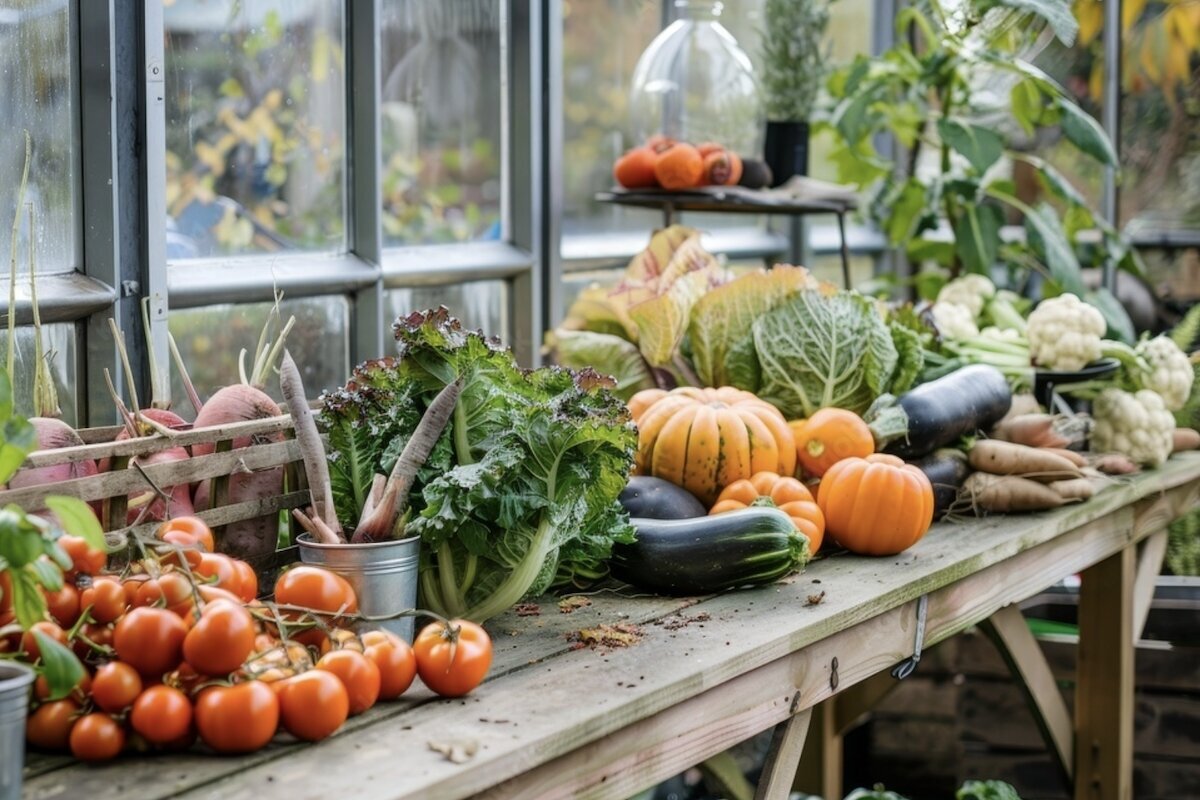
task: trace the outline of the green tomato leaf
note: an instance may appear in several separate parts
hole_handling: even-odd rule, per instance
[[[946,144],[965,158],[980,175],[999,159],[1003,152],[1003,140],[995,131],[954,118],[943,118],[938,120],[937,126],[939,135]]]
[[[19,507],[11,505],[0,510],[0,556],[8,565],[16,570],[20,570],[34,561],[45,552],[45,540],[39,530],[27,522]]]
[[[1002,781],[983,781],[971,780],[965,782],[955,795],[955,800],[1021,800],[1015,789],[1010,785]]]
[[[1071,3],[1066,0],[991,0],[983,5],[987,7],[1001,6],[1036,15],[1048,23],[1058,39],[1067,47],[1073,46],[1079,27],[1073,13]]]
[[[46,506],[57,516],[62,528],[66,533],[83,538],[90,547],[102,550],[107,550],[102,526],[89,505],[76,497],[51,495],[45,498]]]
[[[1107,338],[1114,339],[1132,345],[1136,341],[1137,337],[1132,321],[1126,309],[1107,288],[1101,287],[1088,293],[1081,298],[1097,308],[1104,317],[1108,327],[1106,334]]]
[[[1003,213],[993,205],[983,205],[968,203],[962,209],[962,214],[954,220],[955,251],[968,271],[980,274],[989,274],[996,260],[1000,242],[1000,230],[1003,224]]]
[[[1118,158],[1111,142],[1101,126],[1093,117],[1065,96],[1059,96],[1057,100],[1057,106],[1063,113],[1061,124],[1064,135],[1076,148],[1105,165],[1114,167],[1118,166]]]
[[[902,186],[896,198],[892,204],[891,215],[887,222],[886,228],[889,239],[894,246],[908,241],[914,234],[925,207],[926,190],[923,184],[911,176]]]
[[[37,559],[28,567],[42,587],[48,591],[55,592],[62,590],[64,583],[62,570],[54,563],[45,559]]]
[[[40,651],[41,671],[49,686],[50,693],[49,700],[57,700],[66,697],[83,679],[85,672],[83,665],[72,651],[40,630],[34,630],[33,634]]]
[[[1033,134],[1036,126],[1041,119],[1042,101],[1042,94],[1036,82],[1031,79],[1025,79],[1014,84],[1010,94],[1010,108],[1014,118],[1029,135]]]
[[[9,573],[13,595],[13,608],[17,620],[21,627],[27,630],[40,621],[45,619],[47,611],[46,602],[43,594],[38,588],[30,571],[24,568],[18,569],[10,568]]]
[[[869,88],[840,103],[835,110],[832,121],[837,129],[849,143],[856,143],[871,133],[881,114],[872,108],[878,97],[881,87],[877,85]]]
[[[1039,180],[1045,189],[1055,196],[1073,205],[1086,206],[1087,201],[1070,181],[1052,165],[1043,159],[1032,155],[1022,155],[1021,159],[1034,167]]]
[[[1050,271],[1052,280],[1064,291],[1083,297],[1085,293],[1081,275],[1081,268],[1056,212],[1050,205],[1043,203],[1036,208],[1026,208],[1025,227],[1029,246]]]
[[[3,423],[3,440],[0,440],[0,484],[6,483],[15,474],[30,452],[37,448],[36,431],[28,421],[22,418],[9,416]]]
[[[923,239],[915,239],[909,243],[906,249],[906,254],[910,262],[917,263],[928,261],[932,261],[942,266],[949,267],[953,260],[955,251],[955,243]],[[917,276],[918,281],[923,276],[936,276],[944,282],[944,277],[931,272],[921,273]],[[928,299],[934,299],[941,286],[939,284]]]

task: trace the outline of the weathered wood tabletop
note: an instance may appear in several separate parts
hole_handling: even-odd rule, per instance
[[[873,559],[840,554],[816,561],[805,572],[772,586],[697,599],[670,599],[603,592],[588,596],[590,603],[565,614],[554,598],[490,622],[496,653],[491,676],[471,697],[438,701],[418,686],[402,699],[353,719],[331,740],[309,746],[279,742],[256,754],[234,758],[195,754],[165,757],[128,757],[98,768],[33,753],[26,762],[26,798],[116,798],[211,797],[223,800],[328,797],[455,798],[481,794],[487,797],[626,797],[781,722],[795,718],[829,697],[888,669],[914,653],[918,598],[928,597],[924,645],[936,643],[1076,572],[1085,572],[1080,640],[1093,651],[1081,654],[1081,664],[1122,644],[1087,632],[1089,572],[1103,569],[1121,584],[1112,589],[1117,619],[1106,625],[1131,646],[1143,585],[1131,572],[1138,541],[1160,534],[1170,521],[1196,505],[1200,496],[1200,453],[1177,456],[1161,468],[1109,487],[1088,502],[1052,512],[938,524],[919,544],[899,556]],[[1118,797],[1124,767],[1123,740],[1119,733],[1091,734],[1124,718],[1126,672],[1119,662],[1110,668],[1118,684],[1089,688],[1105,701],[1075,717],[1080,739],[1092,742],[1091,755],[1075,758],[1077,796]],[[626,646],[585,647],[572,640],[574,633],[604,624],[619,625],[638,640]],[[455,751],[464,758],[451,760],[437,749]]]

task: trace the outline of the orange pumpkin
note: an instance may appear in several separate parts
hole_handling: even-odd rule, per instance
[[[921,470],[892,455],[873,454],[864,458],[852,457],[836,462],[822,478],[818,491],[817,502],[825,517],[827,533],[839,544],[853,552],[865,555],[891,555],[901,552],[915,543],[925,534],[932,522],[934,504],[932,484]]]
[[[767,501],[787,514],[798,529],[808,538],[810,555],[815,555],[822,544],[825,527],[824,516],[807,487],[796,478],[765,471],[756,474],[749,479],[738,480],[726,487],[721,493],[708,514],[713,515],[741,509]]]
[[[629,406],[640,431],[635,472],[659,477],[687,489],[709,506],[725,486],[764,470],[791,476],[795,472],[796,453],[794,439],[782,414],[774,407],[750,393],[730,387],[712,388],[681,387],[668,392],[653,389],[640,392],[630,399]]]
[[[805,474],[820,477],[837,461],[850,457],[865,457],[875,452],[874,436],[866,423],[856,414],[848,410],[836,408],[822,408],[807,419],[788,422],[796,442],[798,460]]]

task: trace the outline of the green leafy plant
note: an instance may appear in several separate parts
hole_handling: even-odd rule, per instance
[[[811,118],[828,59],[828,46],[823,41],[830,16],[827,0],[767,0],[764,11],[765,26],[761,32],[762,44],[762,81],[767,118],[774,121],[807,121]]]
[[[829,89],[834,103],[828,124],[836,140],[833,157],[841,180],[871,189],[868,212],[895,245],[902,245],[912,262],[934,262],[956,275],[964,271],[989,275],[1000,264],[1014,276],[1031,270],[1046,278],[1045,295],[1068,291],[1087,298],[1104,312],[1112,330],[1127,329],[1127,315],[1109,292],[1087,292],[1080,267],[1112,263],[1136,274],[1141,265],[1128,241],[1092,209],[1070,181],[1042,158],[1013,150],[1006,124],[1029,135],[1052,126],[1097,166],[1117,167],[1117,155],[1100,125],[1050,76],[1022,56],[1046,28],[1069,46],[1079,29],[1067,0],[969,0],[961,6],[947,7],[939,0],[922,0],[896,13],[897,44],[876,58],[860,57],[830,78]],[[1023,200],[1007,169],[1014,161],[1030,164],[1052,203]],[[876,135],[890,132],[907,152],[893,162],[875,148]],[[1025,236],[1001,236],[1007,218],[1022,218]]]

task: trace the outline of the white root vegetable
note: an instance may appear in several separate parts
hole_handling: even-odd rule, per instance
[[[1172,453],[1176,452],[1200,449],[1200,432],[1192,428],[1182,427],[1177,427],[1173,434],[1173,442]]]
[[[1091,481],[1086,478],[1079,478],[1063,481],[1056,481],[1048,484],[1049,488],[1056,492],[1066,501],[1083,501],[1091,498],[1095,494],[1095,489]]]
[[[993,439],[1034,447],[1065,448],[1071,441],[1054,430],[1054,415],[1037,413],[1011,417],[1002,420],[993,428],[991,435]]]
[[[973,469],[994,475],[1017,475],[1045,483],[1080,477],[1079,469],[1071,460],[1043,449],[997,440],[977,440],[969,452],[969,463]]]
[[[1108,475],[1122,475],[1134,473],[1139,470],[1138,465],[1125,455],[1114,453],[1092,456],[1091,465],[1101,472]]]
[[[959,496],[959,503],[978,511],[1001,513],[1052,509],[1063,505],[1065,501],[1060,494],[1042,483],[1012,475],[1004,476],[975,472],[965,481]]]
[[[1081,453],[1063,448],[1042,448],[1045,452],[1054,454],[1063,457],[1081,469],[1088,465],[1086,457]]]

